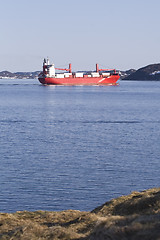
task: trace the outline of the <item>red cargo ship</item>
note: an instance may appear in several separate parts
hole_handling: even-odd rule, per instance
[[[71,66],[71,64],[69,64],[69,68],[68,69],[56,68],[55,69],[54,64],[49,64],[49,60],[44,59],[43,66],[43,70],[44,71],[39,74],[38,78],[40,82],[41,83],[45,85],[117,85],[117,82],[119,78],[120,78],[119,73],[117,73],[115,69],[99,69],[99,67],[97,63],[96,65],[96,71],[92,72],[76,72],[72,73]],[[55,70],[59,70],[66,71],[65,73],[56,73]]]

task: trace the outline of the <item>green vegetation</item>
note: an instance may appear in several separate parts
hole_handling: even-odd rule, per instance
[[[130,239],[141,240],[139,239],[147,240],[151,239],[156,240],[160,239],[160,188],[155,188],[141,192],[134,192],[127,196],[123,196],[112,200],[97,208],[91,212],[83,212],[72,210],[57,212],[40,211],[32,212],[22,211],[24,212],[17,212],[12,214],[4,213],[0,213],[0,240],[19,240],[21,239],[26,240],[42,240],[46,239],[50,240],[53,239],[57,240],[60,239],[67,240],[71,239],[88,240],[98,240],[111,239],[117,240],[122,239],[126,240]]]

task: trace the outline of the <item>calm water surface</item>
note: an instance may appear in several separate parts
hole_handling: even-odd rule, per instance
[[[61,210],[68,209],[91,210],[109,200],[124,194],[128,194],[132,191],[145,189],[159,186],[160,180],[160,106],[160,82],[120,82],[119,86],[102,87],[92,86],[76,86],[72,87],[58,86],[41,86],[37,80],[4,80],[0,81],[0,212],[14,212],[20,210]]]

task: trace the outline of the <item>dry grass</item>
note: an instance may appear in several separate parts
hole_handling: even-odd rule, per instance
[[[22,239],[26,240],[35,239],[78,239],[82,238],[90,234],[92,230],[96,223],[97,219],[96,215],[86,212],[82,212],[78,211],[68,210],[69,211],[53,212],[45,212],[41,211],[33,212],[29,212],[25,211],[21,212],[17,212],[13,214],[6,214],[0,213],[0,239],[6,239],[4,240],[13,239]]]
[[[101,206],[92,211],[93,212],[99,215],[103,216],[111,214],[112,215],[120,215],[125,216],[123,215],[140,214],[150,214],[155,213],[160,211],[160,188],[153,188],[155,189],[151,189],[141,192],[133,192],[129,195],[127,196],[123,196],[116,199],[110,200],[112,201],[107,202]]]
[[[112,200],[97,208],[91,212],[83,212],[71,210],[58,212],[52,212],[42,211],[30,212],[24,211],[11,214],[5,213],[0,213],[0,240],[42,240],[46,239],[50,240],[53,239],[57,240],[60,239],[67,240],[71,239],[88,240],[103,240],[107,239],[112,240],[112,239],[117,240],[122,239],[126,240],[131,239],[142,240],[160,240],[160,188],[156,188],[141,192],[134,192],[127,196],[123,196]]]

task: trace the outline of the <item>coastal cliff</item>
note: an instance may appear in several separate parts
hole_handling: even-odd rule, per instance
[[[115,240],[124,239],[139,240],[160,239],[160,188],[154,188],[140,192],[133,192],[127,196],[122,196],[105,203],[90,212],[83,212],[76,210],[72,210],[56,212],[40,211],[33,212],[23,211],[10,214],[8,213],[0,213],[0,239],[7,240],[11,239],[18,240],[22,239],[29,240],[60,239],[67,240],[71,239],[88,240],[102,240],[106,239]]]

